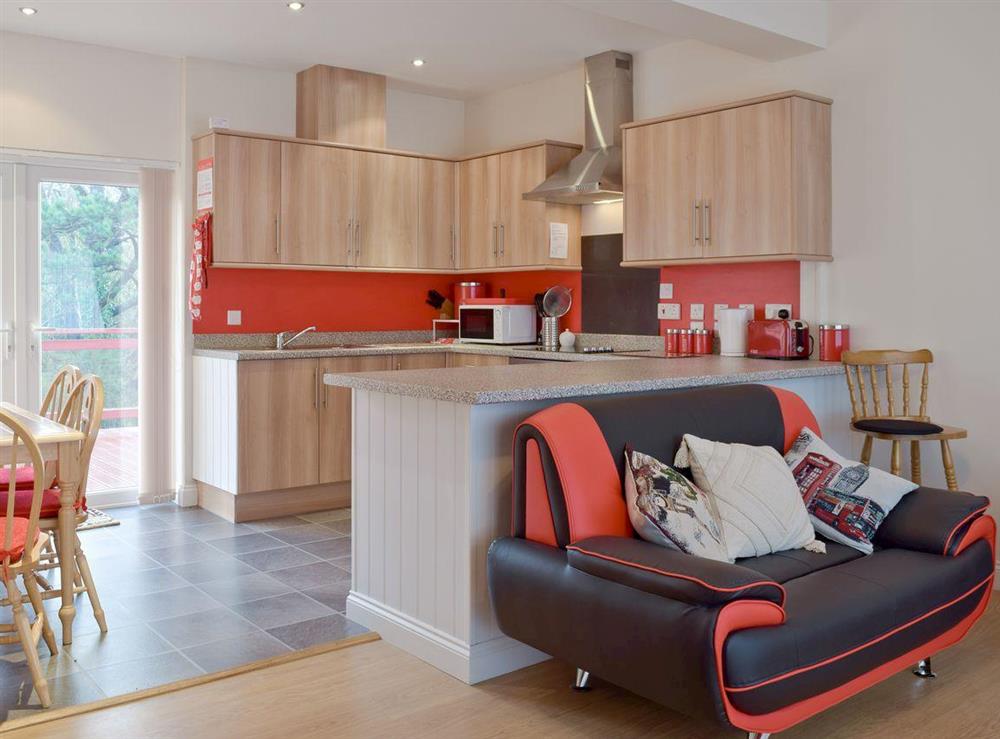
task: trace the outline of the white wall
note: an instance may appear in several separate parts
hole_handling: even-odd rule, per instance
[[[465,105],[463,101],[399,90],[389,86],[386,95],[386,143],[388,148],[400,150],[447,156],[457,156],[464,152]]]
[[[0,146],[81,154],[177,161],[180,125],[180,63],[175,59],[14,33],[0,33]]]
[[[830,45],[826,50],[772,64],[695,42],[672,44],[635,55],[635,112],[641,118],[798,87],[833,98],[833,201],[834,261],[829,267],[828,318],[851,323],[855,347],[932,347],[937,360],[932,373],[930,408],[944,423],[968,426],[971,438],[955,443],[960,484],[988,495],[1000,475],[1000,455],[995,454],[994,420],[1000,405],[1000,385],[993,376],[1000,363],[1000,343],[995,326],[995,276],[1000,270],[996,217],[1000,194],[999,96],[995,94],[1000,55],[994,32],[1000,25],[1000,3],[927,2],[923,3],[831,3]],[[564,135],[565,123],[548,130],[543,116],[535,116],[530,101],[522,100],[517,110],[506,111],[532,133],[521,138]],[[572,80],[551,78],[531,90],[538,100],[573,98]],[[478,122],[473,114],[519,97],[508,92],[467,103],[467,140]],[[937,451],[927,445],[924,451],[925,481],[943,483]],[[507,143],[496,133],[493,140],[476,139],[475,149]]]

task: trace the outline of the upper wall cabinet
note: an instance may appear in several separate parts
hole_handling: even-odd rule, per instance
[[[629,124],[624,131],[624,206],[625,212],[624,265],[639,266],[692,263],[776,260],[831,260],[831,193],[830,100],[802,93],[790,92],[682,115]]]
[[[459,168],[460,215],[461,221],[460,240],[461,268],[466,271],[512,269],[580,268],[580,211],[578,206],[569,206],[522,199],[523,193],[532,189],[579,152],[579,147],[551,142],[545,143],[461,161]],[[566,223],[569,236],[566,257],[553,257],[550,250],[549,223]]]
[[[459,162],[404,153],[216,130],[193,140],[194,162],[213,159],[213,264],[225,267],[249,266],[433,272],[522,269],[580,269],[580,208],[522,200],[522,196],[580,150],[577,146],[545,142]],[[568,224],[569,243],[566,258],[550,256],[549,225],[552,221]]]

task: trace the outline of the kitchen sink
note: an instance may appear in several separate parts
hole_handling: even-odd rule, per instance
[[[345,343],[343,344],[306,344],[287,346],[275,351],[295,351],[316,350],[347,349],[373,348],[385,345],[371,344],[355,344]]]

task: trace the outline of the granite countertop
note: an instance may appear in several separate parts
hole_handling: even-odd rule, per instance
[[[212,357],[239,361],[308,358],[319,358],[424,353],[476,354],[564,362],[583,362],[620,360],[625,356],[634,357],[644,355],[655,356],[656,352],[635,352],[608,354],[586,354],[578,352],[542,351],[532,346],[512,346],[456,343],[450,344],[435,344],[428,342],[414,342],[335,346],[301,344],[293,348],[280,350],[268,348],[197,348],[192,352],[194,356]]]
[[[766,381],[835,375],[843,373],[841,364],[815,361],[788,361],[707,356],[676,358],[658,358],[655,353],[647,353],[644,358],[618,356],[618,361],[569,363],[559,366],[544,363],[504,366],[419,370],[405,370],[324,375],[323,382],[328,385],[469,404],[487,404],[648,391],[676,388]]]

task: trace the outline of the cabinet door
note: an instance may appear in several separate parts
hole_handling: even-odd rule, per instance
[[[547,262],[547,239],[546,202],[522,199],[523,193],[532,189],[546,178],[545,146],[538,146],[504,153],[500,155],[500,218],[501,228],[499,253],[502,266],[524,266]],[[546,255],[544,259],[540,256],[543,250]]]
[[[351,438],[352,420],[351,389],[321,385],[320,391],[321,403],[319,426],[319,483],[331,483],[351,480]],[[390,369],[390,355],[377,356],[332,358],[319,360],[320,368],[319,375],[321,384],[323,374],[376,371]]]
[[[510,363],[509,358],[504,356],[479,354],[451,353],[447,353],[447,367],[473,367],[496,366],[505,366]]]
[[[459,162],[460,229],[460,260],[463,269],[476,269],[494,267],[498,261],[499,175],[500,155],[495,155]]]
[[[282,146],[281,181],[281,225],[280,262],[286,264],[335,266],[348,264],[349,231],[353,207],[355,151],[317,145],[290,143],[284,142]]]
[[[418,257],[415,266],[430,269],[450,269],[456,266],[456,250],[457,240],[455,212],[455,193],[456,165],[452,162],[425,159],[419,161],[419,224]]]
[[[715,177],[711,200],[711,228],[705,248],[705,257],[745,256],[789,253],[794,251],[791,241],[791,180],[790,99],[785,99],[718,112],[709,116],[716,120]]]
[[[240,361],[238,365],[239,493],[246,493],[299,487],[318,484],[318,423],[319,419],[318,376],[319,362],[315,359]]]
[[[357,234],[355,240],[355,264],[359,266],[378,267],[412,267],[416,265],[418,232],[418,204],[419,162],[418,158],[369,152],[358,152],[357,201]]]
[[[392,356],[392,361],[391,368],[396,370],[417,369],[424,369],[443,368],[447,366],[447,354],[443,352],[428,353],[398,354]]]
[[[215,134],[214,138],[214,166],[213,260],[222,263],[275,263],[279,261],[278,248],[278,222],[281,176],[281,143],[276,141]]]
[[[711,173],[711,123],[706,124],[699,116],[629,129],[625,131],[624,198],[624,261],[635,261],[675,259],[697,259],[703,255],[702,228],[704,224],[699,204]]]

